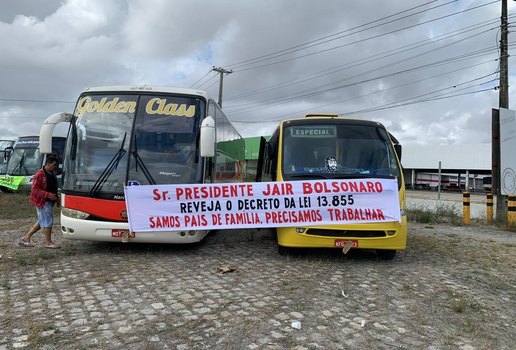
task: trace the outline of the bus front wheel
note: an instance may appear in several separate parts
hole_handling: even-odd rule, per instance
[[[387,250],[379,249],[376,251],[378,256],[381,260],[393,260],[396,254],[396,250]]]
[[[288,255],[291,251],[291,249],[287,247],[279,245],[278,246],[278,253],[283,256]]]

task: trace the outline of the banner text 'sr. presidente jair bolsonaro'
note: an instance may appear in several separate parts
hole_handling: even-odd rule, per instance
[[[339,223],[359,223],[392,222],[400,221],[400,212],[398,196],[398,187],[396,179],[370,178],[366,179],[307,180],[303,181],[219,184],[125,186],[125,190],[130,230],[134,232],[145,232],[178,230],[286,227],[300,225],[327,225]]]

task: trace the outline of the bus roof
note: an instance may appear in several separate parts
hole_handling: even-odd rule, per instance
[[[174,87],[152,86],[142,85],[118,85],[116,86],[111,86],[91,87],[84,90],[83,92],[146,92],[165,93],[169,93],[184,94],[201,96],[207,99],[207,92],[200,90],[190,89]]]
[[[376,126],[385,127],[381,123],[374,121],[369,120],[353,119],[335,117],[328,115],[314,116],[316,115],[310,115],[310,117],[295,118],[283,120],[281,121],[281,125],[292,124],[296,125],[299,124],[309,125],[310,124],[320,124],[321,122],[331,124],[342,124],[357,125]]]

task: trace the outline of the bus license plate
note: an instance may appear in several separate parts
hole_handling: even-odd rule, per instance
[[[112,237],[115,238],[123,238],[125,234],[128,238],[135,238],[135,232],[129,232],[129,230],[117,229],[112,229]]]
[[[334,242],[334,246],[340,248],[357,248],[358,246],[358,240],[346,240],[336,239]]]

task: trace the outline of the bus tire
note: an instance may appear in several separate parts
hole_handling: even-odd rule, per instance
[[[283,256],[288,255],[292,251],[289,248],[284,246],[278,245],[278,253]]]
[[[377,256],[382,260],[393,260],[396,254],[396,250],[389,250],[377,249]]]

